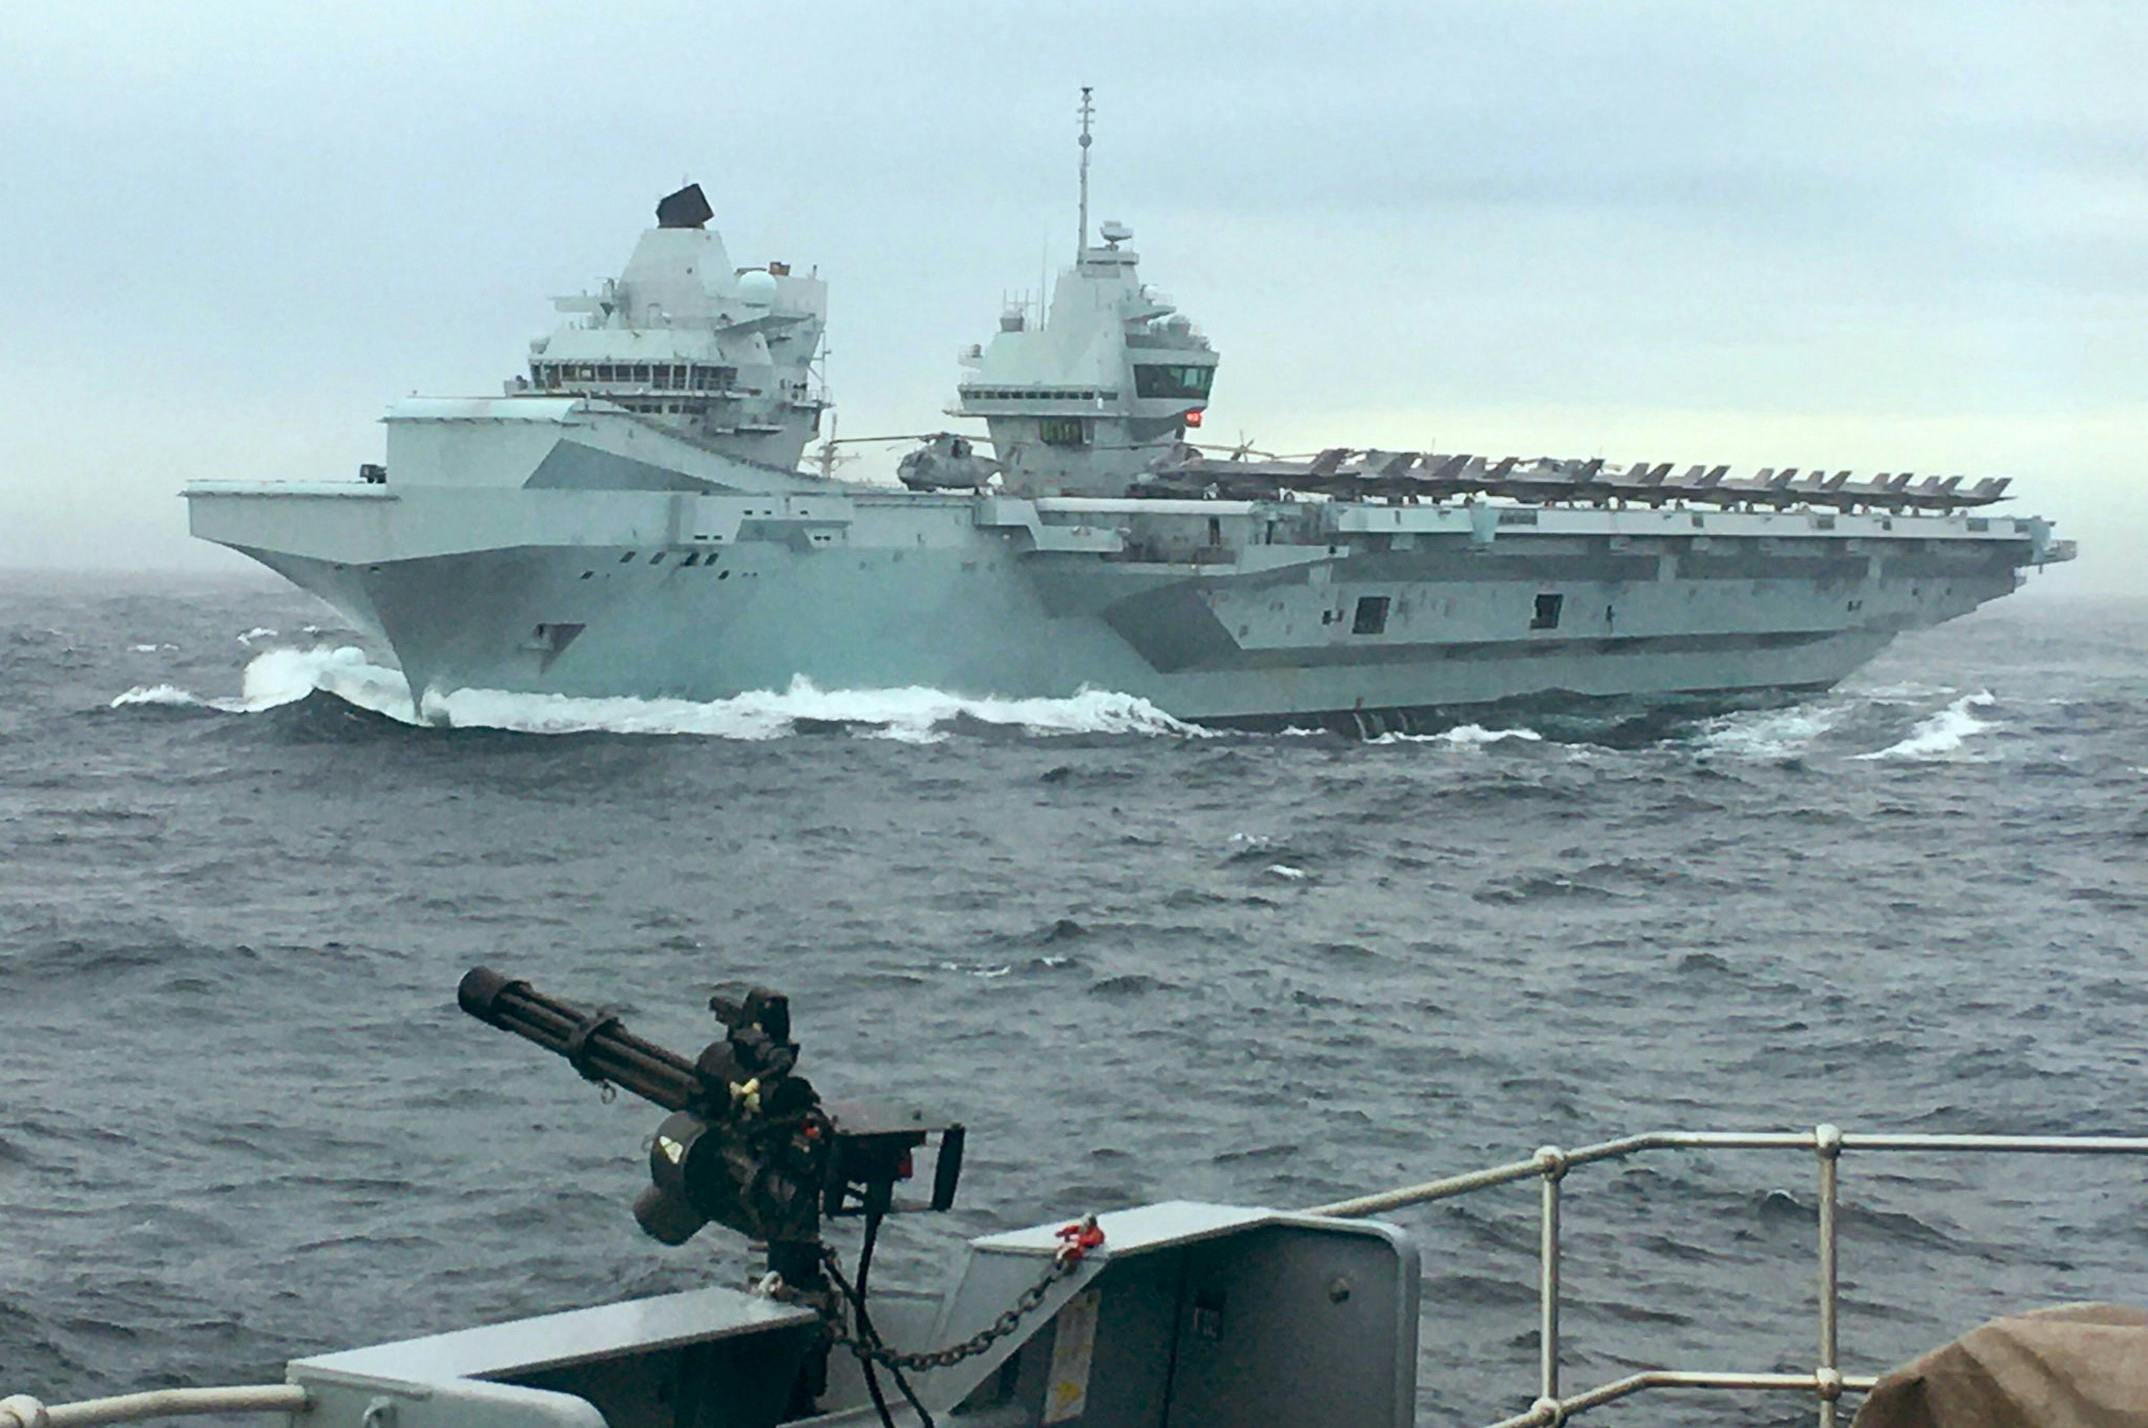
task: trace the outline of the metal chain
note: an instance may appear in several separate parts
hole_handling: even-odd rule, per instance
[[[937,1350],[901,1353],[876,1340],[869,1342],[847,1323],[842,1307],[851,1292],[833,1249],[822,1248],[823,1265],[843,1294],[832,1306],[825,1296],[809,1296],[783,1285],[775,1290],[776,1297],[809,1306],[821,1315],[827,1337],[859,1358],[896,1371],[917,1372],[951,1367],[984,1352],[1013,1333],[1026,1317],[1037,1310],[1055,1283],[1073,1274],[1080,1266],[1080,1256],[1055,1255],[1043,1276],[1019,1295],[1014,1304],[983,1329],[964,1340]]]

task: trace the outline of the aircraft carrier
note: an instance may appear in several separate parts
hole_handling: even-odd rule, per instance
[[[1904,631],[1938,624],[2015,590],[2027,569],[2073,556],[2045,519],[1998,514],[2007,479],[1777,468],[1734,477],[1726,467],[1339,448],[1291,462],[1188,445],[1209,404],[1219,354],[1189,320],[1142,280],[1127,226],[1089,223],[1090,104],[1084,91],[1080,140],[1080,247],[1044,305],[1008,308],[989,342],[967,350],[953,416],[983,422],[986,438],[938,434],[901,460],[902,488],[836,479],[832,434],[817,473],[800,467],[830,405],[816,367],[826,315],[826,284],[781,262],[734,266],[698,185],[665,197],[619,277],[559,304],[569,317],[496,397],[408,399],[388,408],[385,459],[347,482],[200,482],[186,489],[193,534],[245,553],[322,598],[392,651],[422,712],[455,688],[713,700],[758,690],[929,687],[972,696],[1059,697],[1094,688],[1135,695],[1188,722],[1254,726],[1326,724],[1373,733],[1504,701],[1586,697],[1752,702],[1831,687]]]

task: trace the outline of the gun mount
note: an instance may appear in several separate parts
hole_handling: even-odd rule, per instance
[[[956,1198],[965,1138],[964,1127],[914,1107],[826,1104],[798,1068],[800,1047],[792,1038],[788,998],[762,987],[720,990],[708,1003],[724,1032],[692,1061],[630,1033],[613,1010],[580,1008],[488,968],[476,967],[462,978],[457,999],[465,1013],[562,1056],[583,1078],[627,1091],[670,1112],[658,1129],[651,1148],[651,1184],[635,1201],[634,1214],[645,1232],[668,1245],[682,1244],[711,1222],[768,1244],[769,1266],[801,1289],[820,1284],[820,1229],[823,1218],[862,1213],[871,1223],[895,1209],[894,1188],[914,1174],[914,1151],[938,1136],[931,1197],[923,1208],[946,1211]]]

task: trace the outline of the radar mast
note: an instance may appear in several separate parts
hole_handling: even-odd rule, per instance
[[[1089,179],[1089,152],[1092,144],[1091,123],[1094,112],[1092,100],[1093,87],[1083,85],[1079,112],[1081,127],[1078,141],[1080,149],[1079,184],[1079,222],[1076,253],[1078,257],[1088,247]]]
[[[1148,478],[1152,464],[1170,457],[1207,406],[1217,357],[1213,347],[1169,301],[1140,281],[1130,227],[1107,218],[1092,233],[1089,182],[1094,113],[1093,86],[1081,86],[1078,114],[1080,232],[1074,262],[1060,272],[1047,297],[1040,282],[1038,322],[1031,326],[1020,309],[1004,311],[997,334],[960,354],[965,373],[949,414],[984,420],[1005,491],[1022,495],[1117,496]],[[991,473],[983,462],[957,466],[952,437],[943,436],[905,462],[905,484],[935,488],[972,487]]]

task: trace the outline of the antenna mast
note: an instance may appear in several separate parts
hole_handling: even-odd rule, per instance
[[[1087,247],[1089,200],[1089,152],[1092,142],[1090,127],[1094,111],[1091,99],[1092,87],[1082,86],[1080,111],[1081,127],[1079,139],[1080,153],[1080,195],[1079,228],[1077,238],[1077,260]]]

